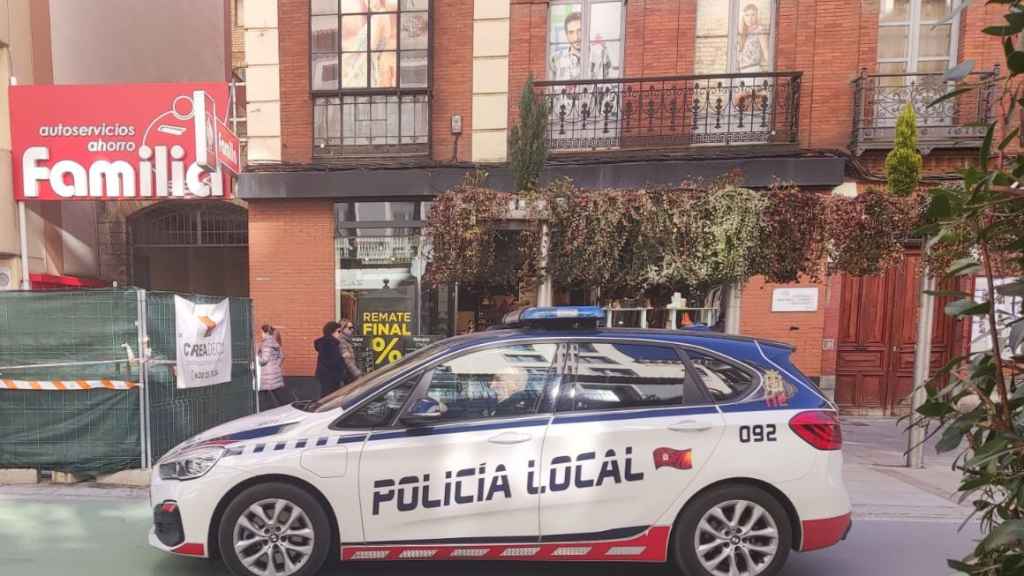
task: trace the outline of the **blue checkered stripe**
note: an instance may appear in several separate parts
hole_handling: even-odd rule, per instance
[[[354,435],[324,436],[312,438],[303,438],[275,441],[256,442],[229,446],[223,457],[248,455],[249,456],[265,453],[335,446],[344,444],[357,443],[363,442],[366,438],[366,434]]]

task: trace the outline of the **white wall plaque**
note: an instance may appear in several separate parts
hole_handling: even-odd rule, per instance
[[[802,288],[773,288],[771,312],[813,312],[818,310],[818,299],[819,287],[806,287]]]

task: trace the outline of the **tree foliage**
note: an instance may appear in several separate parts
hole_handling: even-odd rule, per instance
[[[597,288],[604,299],[681,291],[698,296],[718,285],[746,282],[752,275],[763,274],[772,282],[788,283],[821,277],[827,254],[833,261],[832,270],[857,274],[874,274],[901,260],[903,241],[909,236],[915,220],[914,204],[920,198],[902,199],[871,189],[855,199],[801,190],[781,184],[764,193],[737,186],[736,179],[724,179],[706,184],[691,183],[679,188],[584,190],[563,179],[525,195],[502,193],[466,184],[438,196],[426,227],[435,251],[428,276],[435,281],[507,286],[544,272],[559,286]],[[509,216],[509,208],[528,197],[529,218],[511,238],[500,222]],[[540,235],[542,224],[549,232],[548,256],[541,271]],[[514,260],[510,262],[496,246],[502,241],[515,243]]]
[[[891,196],[876,188],[870,188],[854,198],[836,197],[828,202],[824,211],[826,236],[829,240],[826,249],[831,260],[833,269],[857,276],[869,276],[874,275],[900,262],[903,256],[903,241],[909,238],[916,221],[916,212],[921,200],[917,198],[906,199]]]
[[[917,134],[916,115],[912,105],[908,104],[904,108],[897,120],[893,149],[887,155],[885,161],[885,170],[889,192],[897,196],[904,197],[912,196],[919,186],[923,164],[923,160],[917,149]]]
[[[673,287],[688,287],[699,293],[713,286],[744,281],[752,275],[752,255],[762,235],[761,216],[767,202],[761,193],[727,183],[711,187],[701,194],[690,192],[677,193],[667,192],[662,199],[670,226],[658,233],[663,238],[670,239],[661,246],[660,266],[652,270],[648,277],[649,284]]]
[[[802,191],[798,187],[776,184],[766,194],[766,204],[762,213],[760,236],[752,255],[752,272],[764,275],[769,282],[786,283],[798,281],[802,278],[819,279],[824,272],[825,262],[827,219],[823,217],[830,202],[839,202],[826,194]]]
[[[533,227],[509,227],[503,221],[509,214],[510,208],[516,204],[517,195],[493,190],[483,186],[484,175],[470,175],[463,184],[438,196],[432,204],[424,232],[430,249],[430,260],[427,271],[427,279],[434,285],[457,282],[483,288],[508,288],[523,282],[532,282],[537,274],[539,236]]]
[[[522,191],[534,189],[540,177],[547,155],[547,145],[545,137],[548,124],[548,109],[543,99],[538,98],[534,90],[533,78],[531,73],[520,94],[518,121],[510,130],[509,147],[509,165],[515,181],[516,189]]]
[[[930,192],[926,226],[921,230],[934,239],[927,260],[934,273],[947,278],[975,276],[984,296],[965,293],[945,307],[946,314],[965,320],[976,319],[987,335],[988,349],[965,354],[938,370],[927,389],[927,400],[916,415],[918,422],[932,421],[941,434],[939,451],[959,451],[955,467],[963,473],[959,489],[962,501],[970,502],[980,520],[984,537],[966,558],[948,561],[951,567],[963,573],[981,576],[1006,576],[1024,574],[1024,377],[1024,354],[1021,347],[1024,336],[1024,319],[1005,316],[996,305],[998,296],[1024,296],[1024,281],[1019,277],[1024,267],[1024,190],[1019,186],[1024,173],[1024,158],[1013,142],[1020,130],[1018,108],[1024,104],[1019,76],[1024,73],[1024,54],[1015,38],[1024,30],[1024,1],[998,0],[1004,11],[1006,25],[986,27],[984,33],[1002,38],[1009,73],[1006,77],[965,81],[971,63],[963,63],[946,76],[961,83],[954,93],[1002,87],[1001,114],[990,125],[976,163],[960,171],[962,185],[939,188]],[[1018,277],[997,286],[1000,276]]]

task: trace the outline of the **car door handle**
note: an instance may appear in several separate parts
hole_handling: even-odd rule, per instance
[[[706,431],[712,428],[712,423],[693,420],[684,420],[668,426],[668,429],[672,431],[683,432],[699,432]]]
[[[530,434],[514,432],[506,432],[490,438],[488,442],[502,445],[510,445],[517,444],[529,441],[532,437]]]

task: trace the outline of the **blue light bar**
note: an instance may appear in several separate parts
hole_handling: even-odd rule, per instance
[[[562,306],[558,307],[529,307],[516,310],[505,315],[502,324],[511,325],[521,324],[526,322],[535,323],[541,323],[545,321],[570,320],[602,320],[606,317],[604,310],[596,306]]]

